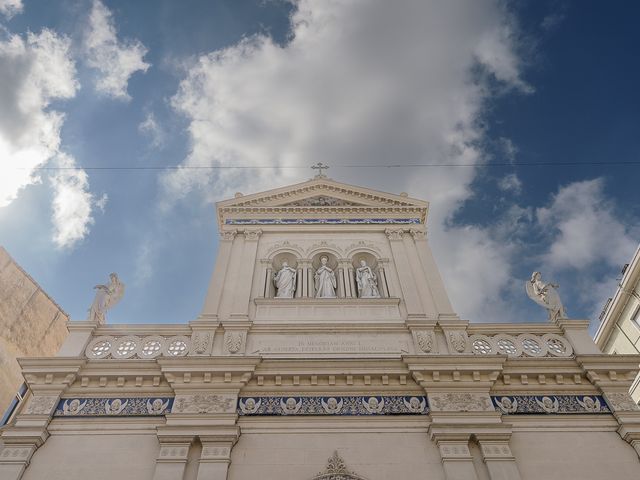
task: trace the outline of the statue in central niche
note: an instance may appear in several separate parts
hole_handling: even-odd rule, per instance
[[[277,290],[276,298],[293,298],[296,286],[296,270],[289,266],[287,261],[283,261],[281,269],[275,274],[273,280]]]
[[[328,257],[323,255],[320,259],[321,263],[320,267],[316,270],[314,278],[315,280],[316,298],[336,298],[335,290],[336,288],[336,279],[335,274],[331,268],[327,266]]]
[[[377,283],[377,276],[367,264],[366,260],[362,259],[360,262],[360,266],[356,271],[356,276],[358,291],[358,296],[361,298],[380,298],[380,295]]]

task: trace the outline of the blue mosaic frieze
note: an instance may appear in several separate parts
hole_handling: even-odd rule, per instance
[[[366,415],[423,415],[429,412],[427,398],[423,396],[317,396],[311,397],[307,396],[255,396],[251,397],[239,397],[237,411],[239,415],[244,416],[252,415],[261,416],[321,415],[361,416]]]
[[[170,412],[173,405],[173,398],[167,397],[123,397],[119,398],[65,398],[60,400],[53,416],[60,417],[110,416],[112,417],[133,416],[161,416]]]
[[[281,218],[279,219],[226,219],[224,224],[231,225],[260,225],[313,224],[420,224],[420,218],[366,218],[344,219],[331,219],[305,218],[301,219]]]
[[[599,395],[503,395],[491,396],[495,409],[505,415],[522,414],[589,414],[612,413],[604,398]]]

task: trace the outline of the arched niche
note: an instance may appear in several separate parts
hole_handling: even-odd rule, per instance
[[[274,273],[281,269],[283,262],[287,262],[288,266],[292,268],[296,269],[298,264],[298,259],[296,255],[293,251],[280,251],[272,257],[271,263]]]
[[[371,269],[375,271],[378,267],[378,260],[376,256],[372,253],[368,251],[356,251],[351,256],[351,262],[355,270],[361,266],[361,261],[364,260]]]
[[[338,265],[338,259],[335,254],[328,251],[318,251],[311,259],[311,263],[314,271],[320,267],[321,263],[321,258],[326,255],[327,258],[327,266],[335,271]]]

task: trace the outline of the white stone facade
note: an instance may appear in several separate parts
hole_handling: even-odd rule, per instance
[[[427,202],[346,185],[321,177],[308,182],[255,195],[241,196],[218,204],[219,253],[201,316],[185,325],[100,325],[89,322],[71,322],[69,339],[56,358],[20,360],[31,394],[2,435],[5,447],[0,453],[0,479],[43,479],[254,480],[343,478],[348,479],[567,479],[636,478],[640,473],[640,411],[627,392],[638,370],[639,357],[603,355],[587,334],[588,321],[562,319],[553,323],[471,324],[455,315],[433,259],[426,234]],[[375,274],[381,298],[358,298],[354,272],[363,258]],[[316,298],[314,276],[323,255],[336,278],[335,298]],[[286,263],[296,271],[296,288],[291,298],[277,298],[272,276]]]

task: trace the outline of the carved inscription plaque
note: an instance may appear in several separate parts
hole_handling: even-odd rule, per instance
[[[358,335],[343,335],[321,334],[319,335],[266,335],[253,339],[253,344],[249,351],[253,354],[307,354],[311,353],[328,354],[339,354],[343,353],[356,354],[404,354],[409,353],[409,344],[408,340],[398,336]]]

